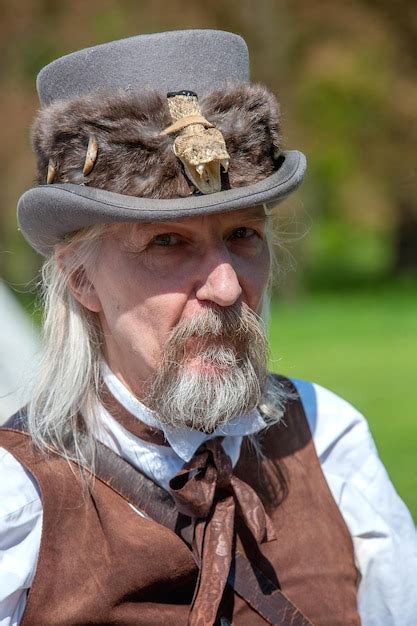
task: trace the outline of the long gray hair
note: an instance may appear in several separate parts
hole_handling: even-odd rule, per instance
[[[97,316],[81,305],[73,295],[69,285],[70,279],[81,281],[85,280],[84,268],[87,263],[92,264],[97,256],[102,238],[109,230],[109,225],[96,225],[78,232],[69,238],[66,245],[72,249],[64,267],[53,254],[43,265],[41,285],[44,315],[43,334],[44,345],[39,367],[33,382],[31,398],[28,407],[28,426],[33,442],[42,450],[54,449],[68,460],[72,459],[81,465],[92,466],[94,457],[94,443],[95,417],[100,381],[100,363],[102,351],[102,334]]]

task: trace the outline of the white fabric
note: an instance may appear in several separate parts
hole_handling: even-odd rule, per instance
[[[294,381],[300,393],[324,474],[353,538],[356,562],[361,575],[358,598],[359,608],[363,626],[414,626],[417,622],[417,541],[415,527],[407,509],[396,493],[379,459],[365,420],[353,407],[337,396],[320,386],[302,381]],[[7,451],[0,449],[0,626],[17,626],[24,610],[27,592],[33,580],[39,548],[42,525],[42,506],[36,484],[17,461]],[[98,434],[99,439],[165,487],[170,479],[206,437],[200,433],[164,431],[171,447],[159,446],[142,442],[123,428],[101,407],[99,416],[100,430]],[[262,417],[253,413],[252,420],[241,418],[228,427],[223,445],[235,463],[239,455],[242,435],[262,427]],[[107,384],[120,402],[135,415],[150,425],[160,426],[146,408],[135,399],[107,369],[105,375]],[[246,426],[251,420],[253,425],[248,430]]]
[[[0,277],[0,424],[10,415],[19,409],[28,399],[28,382],[37,365],[40,345],[38,334],[34,323],[19,304],[5,282]]]
[[[216,429],[210,436],[199,431],[184,427],[175,429],[167,425],[161,424],[155,416],[139,401],[131,394],[127,390],[117,377],[113,375],[107,364],[102,362],[102,375],[105,383],[114,396],[118,399],[129,412],[138,417],[149,426],[162,430],[174,454],[169,455],[176,459],[175,463],[176,468],[170,476],[171,468],[165,468],[165,480],[159,481],[162,486],[166,486],[169,479],[180,467],[182,463],[190,460],[200,445],[206,440],[220,436],[225,437],[224,446],[232,461],[234,466],[239,458],[241,436],[252,434],[257,432],[267,425],[256,409],[249,414],[235,418],[230,422]],[[108,421],[109,415],[103,410],[102,415],[108,426],[107,432],[114,430],[114,420],[111,418],[111,427]],[[162,447],[164,463],[165,466],[165,447]],[[127,432],[119,426],[119,431]],[[134,436],[135,446],[138,440]],[[117,452],[121,453],[120,447]],[[160,448],[158,445],[153,448]],[[144,447],[150,445],[146,443]]]

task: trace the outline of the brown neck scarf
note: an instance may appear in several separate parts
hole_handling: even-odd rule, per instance
[[[170,481],[170,492],[180,512],[192,518],[194,523],[193,554],[200,569],[189,619],[190,626],[207,626],[215,623],[216,616],[223,594],[232,561],[236,537],[235,518],[238,514],[258,543],[275,539],[272,523],[267,515],[259,498],[251,487],[233,475],[232,465],[230,459],[223,450],[220,439],[216,438],[208,441],[199,448],[193,457]]]

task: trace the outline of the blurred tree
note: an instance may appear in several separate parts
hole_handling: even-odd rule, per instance
[[[417,272],[417,265],[410,254],[406,265],[401,261],[405,249],[416,247],[414,224],[417,220],[416,167],[417,111],[416,62],[403,63],[404,43],[406,39],[408,54],[416,58],[417,39],[412,37],[413,29],[402,17],[392,28],[389,19],[389,3],[365,2],[343,2],[335,4],[324,0],[318,5],[299,0],[289,5],[297,24],[289,56],[295,63],[295,122],[298,126],[298,133],[311,156],[309,181],[305,191],[306,202],[320,224],[318,240],[313,235],[311,257],[316,270],[321,268],[327,280],[330,266],[335,269],[335,280],[340,281],[350,273],[356,282],[359,273],[375,272],[388,275],[392,272],[410,271]],[[402,1],[411,16],[416,17],[414,3]],[[405,202],[407,206],[406,215],[403,209]]]
[[[415,87],[417,72],[417,8],[415,3],[408,0],[399,0],[395,3],[384,0],[364,0],[372,9],[383,18],[387,29],[395,42],[402,79],[409,83],[408,90],[412,94],[409,103],[413,109],[411,115],[403,114],[403,110],[398,111],[398,121],[401,125],[399,132],[401,139],[410,145],[412,169],[410,173],[409,184],[396,198],[397,216],[393,238],[395,251],[393,268],[395,273],[417,271],[417,172],[416,153],[415,149],[417,136],[417,91]],[[404,95],[399,92],[398,100]]]

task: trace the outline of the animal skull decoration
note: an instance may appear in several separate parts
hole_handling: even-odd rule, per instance
[[[222,133],[202,116],[197,95],[192,91],[168,92],[168,105],[172,120],[172,124],[160,133],[164,135],[177,133],[173,146],[173,151],[183,164],[186,175],[196,188],[204,194],[221,191],[221,167],[227,173],[230,159]]]

